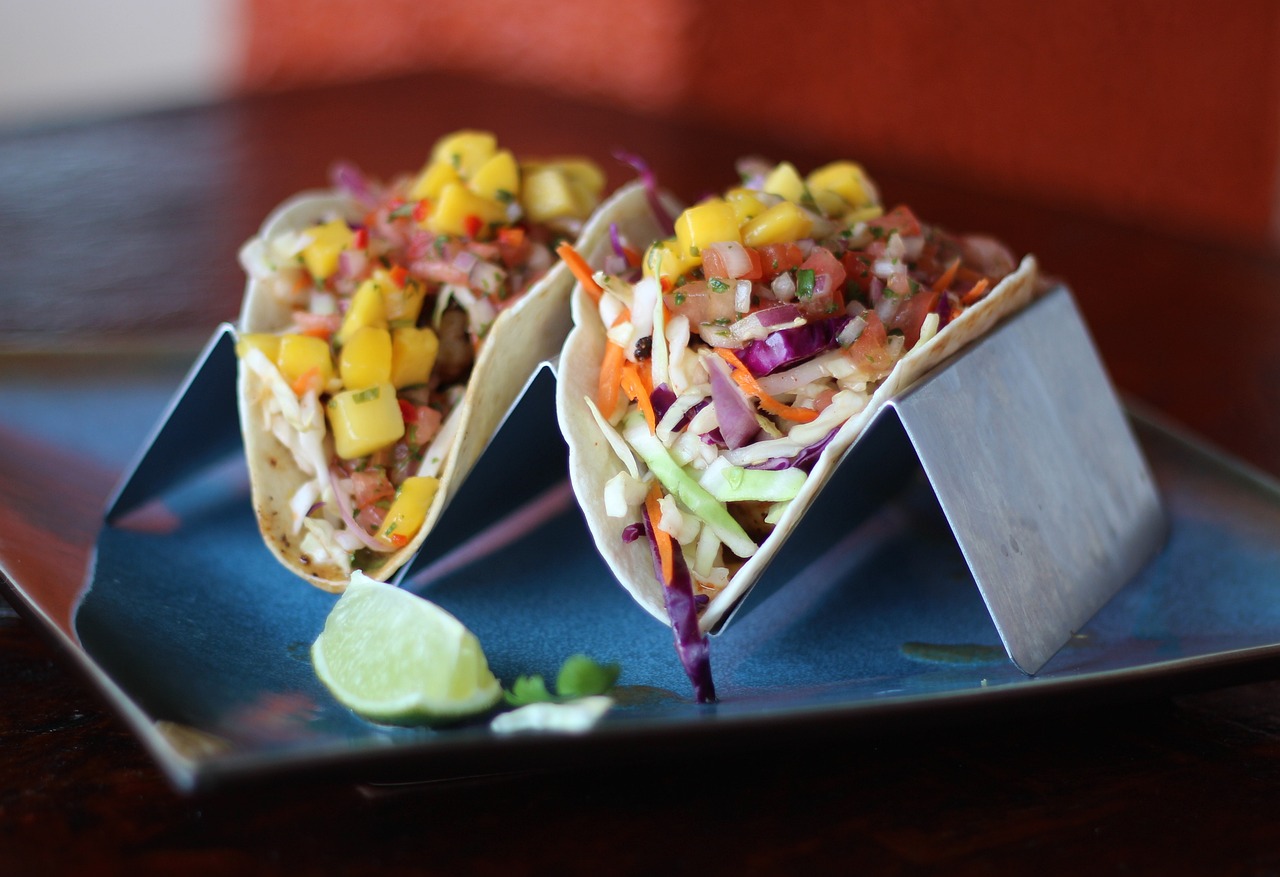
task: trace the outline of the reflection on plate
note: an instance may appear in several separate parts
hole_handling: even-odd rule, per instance
[[[78,654],[178,787],[188,789],[291,772],[329,770],[366,778],[411,779],[557,763],[579,750],[620,753],[639,742],[821,722],[854,724],[929,709],[965,707],[1127,684],[1172,688],[1206,668],[1245,668],[1280,654],[1280,496],[1273,485],[1140,418],[1135,425],[1166,502],[1172,527],[1166,547],[1034,679],[1023,675],[1010,661],[926,482],[917,475],[853,529],[839,510],[848,497],[829,489],[807,520],[821,521],[794,538],[729,628],[711,642],[720,703],[694,705],[666,628],[633,605],[598,558],[564,483],[564,449],[559,442],[526,443],[519,486],[501,471],[474,491],[476,509],[510,508],[491,499],[513,491],[522,501],[496,522],[465,508],[404,579],[461,618],[480,637],[495,673],[508,685],[518,674],[554,675],[562,659],[577,651],[623,666],[616,705],[586,738],[494,735],[484,721],[441,729],[380,727],[361,720],[335,702],[312,674],[307,652],[336,597],[294,580],[263,548],[249,506],[243,465],[234,454],[165,497],[164,512],[102,529],[74,622]],[[0,556],[14,593],[42,618],[37,589]]]

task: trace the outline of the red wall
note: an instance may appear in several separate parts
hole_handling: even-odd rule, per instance
[[[313,0],[304,7],[287,0],[248,0],[250,29],[243,79],[245,89],[269,89],[435,68],[533,84],[596,100],[616,100],[656,114],[690,113],[733,128],[764,131],[777,139],[880,166],[943,177],[996,192],[1101,213],[1136,223],[1253,244],[1272,244],[1280,139],[1280,2],[1241,0],[1210,4],[1188,0],[896,0],[808,0],[786,4],[749,0],[618,2],[579,0],[540,4],[502,0]]]

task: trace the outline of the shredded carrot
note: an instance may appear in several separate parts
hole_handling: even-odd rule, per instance
[[[970,305],[977,301],[985,292],[989,282],[988,278],[982,276],[974,285],[961,299],[962,304],[966,305]]]
[[[320,374],[318,366],[312,366],[299,375],[292,384],[291,388],[295,394],[300,397],[304,395],[308,389],[318,388],[320,381]]]
[[[650,520],[651,527],[659,555],[664,585],[669,585],[673,582],[674,570],[673,541],[670,534],[658,528],[658,523],[661,517],[661,512],[659,504],[662,494],[658,483],[654,481],[645,499],[645,508]]]
[[[587,263],[567,240],[556,247],[556,253],[568,266],[571,272],[594,302],[598,303],[603,293],[602,288],[595,282],[592,271]]]
[[[954,280],[961,264],[961,260],[958,256],[948,266],[943,273],[931,287],[931,292],[942,292],[948,289]]]
[[[330,339],[333,333],[329,328],[322,326],[315,326],[302,330],[299,334],[311,337],[315,337],[327,341]]]
[[[745,393],[756,398],[762,408],[775,415],[794,422],[805,423],[815,420],[819,414],[816,410],[789,406],[768,394],[759,384],[749,370],[732,351],[726,348],[715,348],[716,352],[732,366],[732,378]]]
[[[615,410],[618,402],[618,393],[622,379],[622,368],[626,361],[624,348],[606,337],[606,348],[598,378],[597,403],[604,418],[610,418]],[[629,310],[624,309],[614,321],[615,326],[630,319]]]
[[[621,367],[620,385],[623,392],[631,399],[635,401],[644,415],[650,429],[651,433],[656,432],[657,419],[649,393],[646,389],[638,368],[634,363],[624,361]]]
[[[611,341],[607,341],[598,382],[597,402],[601,412],[607,420],[611,417],[617,406],[623,364],[625,363],[625,351],[621,346]]]

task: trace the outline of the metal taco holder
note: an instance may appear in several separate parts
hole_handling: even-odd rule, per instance
[[[1009,657],[1023,672],[1034,675],[1160,549],[1168,523],[1151,473],[1068,289],[1059,285],[891,401],[845,456],[824,493],[835,490],[850,474],[878,469],[890,457],[913,456],[937,499]],[[536,371],[421,551],[393,580],[412,582],[457,546],[480,538],[501,513],[567,503],[563,446],[553,410],[554,361]],[[218,327],[106,509],[108,527],[229,454],[242,453],[236,401],[235,331],[229,323]]]

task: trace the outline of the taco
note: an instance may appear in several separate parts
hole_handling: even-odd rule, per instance
[[[414,555],[539,363],[555,355],[570,327],[567,303],[572,278],[552,253],[559,239],[574,239],[601,196],[605,177],[595,165],[580,158],[521,163],[488,132],[462,131],[440,139],[420,173],[381,184],[348,165],[334,168],[334,190],[301,194],[278,208],[240,254],[248,279],[238,327],[239,409],[256,515],[267,546],[287,568],[325,590],[341,591],[354,569],[384,581]]]
[[[666,217],[650,186],[628,185],[604,206],[582,244],[572,305],[575,325],[562,352],[557,393],[558,417],[570,448],[570,477],[598,549],[626,590],[653,616],[671,625],[699,699],[713,699],[704,636],[722,626],[759,577],[844,455],[885,402],[1032,299],[1039,285],[1034,258],[1015,259],[1007,248],[989,237],[953,235],[923,223],[904,205],[885,210],[872,180],[853,162],[834,162],[803,177],[792,164],[740,163],[741,185]]]

